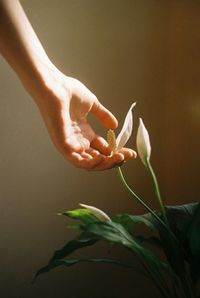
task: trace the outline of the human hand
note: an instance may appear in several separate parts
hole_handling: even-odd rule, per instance
[[[56,147],[68,161],[77,167],[86,169],[87,170],[106,170],[121,164],[130,158],[134,158],[137,154],[132,150],[127,148],[123,148],[119,151],[113,154],[112,154],[107,142],[103,138],[96,134],[87,120],[88,113],[92,113],[103,126],[108,129],[115,129],[117,126],[117,121],[110,111],[105,108],[91,91],[79,81],[73,78],[66,76],[55,68],[48,72],[48,76],[45,77],[42,88],[37,88],[37,92],[33,92],[32,95],[37,103],[51,138]]]

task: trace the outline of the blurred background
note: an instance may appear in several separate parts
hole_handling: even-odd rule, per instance
[[[23,0],[21,2],[33,26],[49,56],[61,71],[80,80],[92,90],[97,96],[118,118],[121,127],[124,117],[133,101],[138,101],[134,113],[134,133],[128,145],[135,149],[135,137],[139,119],[141,115],[150,134],[152,146],[152,163],[158,176],[163,196],[166,204],[180,204],[199,200],[200,104],[200,2],[195,0],[122,0]],[[8,298],[65,298],[123,298],[156,297],[157,293],[153,286],[146,280],[126,269],[98,264],[83,264],[68,268],[60,268],[40,277],[35,285],[31,285],[31,280],[36,270],[47,263],[55,249],[60,249],[75,233],[66,228],[67,223],[65,218],[57,216],[57,212],[76,208],[79,202],[94,205],[104,210],[110,215],[123,212],[139,214],[145,211],[130,198],[120,183],[115,170],[97,173],[85,172],[70,165],[53,147],[36,106],[24,89],[12,69],[1,58],[0,65],[0,194],[0,265],[0,296]],[[150,179],[142,163],[138,160],[127,162],[123,167],[124,174],[137,193],[144,197],[148,203],[157,209]],[[105,244],[83,250],[73,256],[106,257],[108,252]],[[119,248],[115,248],[110,256],[126,260],[132,260],[130,254]],[[106,131],[91,117],[95,129],[105,137]]]

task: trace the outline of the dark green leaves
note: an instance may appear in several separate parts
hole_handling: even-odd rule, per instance
[[[200,260],[200,203],[191,203],[193,204],[188,204],[176,206],[166,206],[167,217],[172,231],[176,237],[177,241],[172,241],[170,237],[162,228],[158,227],[160,234],[161,241],[163,249],[167,257],[169,262],[176,273],[180,276],[187,270],[184,264],[188,263],[190,268],[191,274],[194,282],[197,282],[200,276],[200,268],[199,264]]]
[[[49,271],[60,266],[69,267],[76,264],[85,262],[96,263],[108,263],[123,266],[134,269],[138,272],[146,274],[148,273],[151,279],[160,291],[165,288],[165,282],[162,275],[169,274],[170,278],[175,281],[179,278],[179,282],[184,283],[184,280],[187,280],[188,269],[189,267],[192,279],[196,283],[200,277],[200,204],[195,203],[181,206],[166,206],[166,212],[169,223],[170,229],[163,225],[150,214],[138,215],[121,214],[113,217],[111,221],[100,221],[90,210],[84,209],[78,209],[64,212],[63,215],[79,221],[77,227],[80,232],[79,236],[75,239],[70,241],[62,248],[56,251],[47,265],[42,268],[36,273],[36,277],[41,274]],[[106,241],[109,245],[112,244],[123,246],[134,254],[139,262],[138,265],[127,264],[117,260],[105,259],[69,259],[69,256],[74,252],[85,247],[93,245],[100,240]],[[146,245],[147,243],[155,245],[165,253],[169,266],[161,261]],[[135,235],[135,229],[140,225],[144,225],[150,229],[153,234],[148,238],[142,235]],[[169,296],[165,295],[162,297],[171,297],[169,293]]]
[[[92,237],[88,238],[83,236],[85,235],[81,234],[78,239],[75,239],[68,242],[62,249],[55,251],[54,255],[53,256],[50,260],[48,264],[39,270],[37,272],[34,279],[35,280],[37,276],[41,274],[42,273],[47,272],[60,265],[61,265],[60,260],[68,256],[75,251],[82,248],[95,244],[95,243],[99,240]],[[72,264],[70,265],[73,265],[73,261]]]
[[[131,269],[135,271],[148,277],[145,271],[137,266],[129,263],[119,262],[121,261],[110,259],[105,259],[101,258],[101,259],[61,259],[55,259],[55,260],[50,262],[49,265],[42,268],[37,272],[33,282],[35,281],[38,275],[48,272],[53,269],[62,266],[69,267],[75,265],[79,263],[106,263],[114,265],[116,265]]]
[[[186,236],[188,241],[188,245],[190,254],[190,258],[189,261],[191,274],[194,282],[198,281],[200,277],[200,204],[199,204],[194,207],[196,207],[193,211],[193,215],[191,220],[188,226]]]
[[[79,235],[81,236],[77,239],[72,240],[67,243],[62,249],[56,251],[50,261],[51,262],[57,259],[61,259],[69,255],[78,249],[83,248],[87,246],[90,246],[97,242],[97,239],[90,238],[86,237],[86,238],[81,235]]]
[[[113,222],[98,222],[97,221],[84,224],[80,225],[81,233],[78,238],[68,242],[62,249],[56,251],[53,256],[50,260],[47,266],[43,267],[36,273],[36,277],[40,274],[52,270],[52,269],[61,265],[70,266],[79,262],[83,262],[80,260],[62,260],[78,249],[95,244],[99,240],[104,240],[110,243],[113,243],[124,246],[145,262],[148,268],[149,267],[151,271],[157,274],[159,270],[164,268],[163,263],[155,256],[153,252],[142,246],[139,240],[128,232],[121,224]]]
[[[200,204],[195,204],[195,206],[193,206],[193,211],[190,222],[187,229],[187,236],[189,240],[189,244],[192,255],[200,255]]]
[[[109,222],[105,223],[99,222],[100,223],[96,223],[90,224],[84,227],[84,231],[97,237],[100,239],[105,240],[109,242],[119,244],[127,248],[131,251],[135,253],[139,258],[143,258],[143,261],[150,266],[153,271],[157,270],[163,266],[162,262],[155,255],[155,254],[148,249],[143,246],[138,239],[129,233],[121,224],[113,222]]]
[[[137,215],[133,215],[125,214],[117,215],[111,219],[115,222],[119,223],[131,233],[134,233],[135,228],[140,224],[144,224],[145,225],[152,230],[154,230],[159,233],[159,238],[155,235],[149,238],[141,236],[135,237],[143,244],[147,243],[152,244],[158,247],[163,250],[169,262],[174,270],[179,276],[183,274],[185,270],[185,262],[191,262],[191,266],[192,270],[196,272],[195,277],[200,270],[195,266],[200,259],[200,203],[193,203],[177,206],[166,206],[166,212],[167,216],[172,233],[169,232],[169,231],[153,218],[151,214]],[[196,262],[193,261],[195,258]]]
[[[149,214],[140,215],[136,215],[122,214],[117,215],[112,218],[112,221],[119,223],[124,226],[127,230],[132,231],[140,224],[144,224],[151,229],[155,229],[156,228],[154,224],[155,220],[156,219],[153,219],[151,214],[147,213]]]
[[[180,240],[184,238],[186,236],[186,232],[189,226],[193,220],[194,215],[196,211],[199,207],[199,203],[194,203],[190,204],[187,204],[175,206],[166,206],[166,211],[168,220],[171,228],[174,233]]]

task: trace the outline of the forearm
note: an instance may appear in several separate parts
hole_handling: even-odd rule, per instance
[[[34,85],[38,85],[38,81],[42,80],[44,75],[43,73],[47,67],[53,67],[44,50],[40,42],[26,16],[18,0],[0,0],[0,52],[15,71],[21,80],[25,87],[30,93],[34,89]]]

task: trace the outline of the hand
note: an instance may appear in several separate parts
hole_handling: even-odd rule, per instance
[[[101,104],[93,93],[79,81],[73,78],[66,76],[56,69],[51,69],[45,77],[45,81],[42,88],[38,88],[37,90],[42,90],[33,94],[40,110],[52,140],[57,148],[67,160],[77,167],[86,169],[87,170],[106,170],[121,164],[129,158],[133,158],[137,155],[133,150],[125,148],[114,154],[112,154],[106,141],[101,137],[97,135],[87,121],[87,117],[90,111],[96,118],[106,129],[115,129],[117,126],[117,121],[110,111],[109,111]]]

